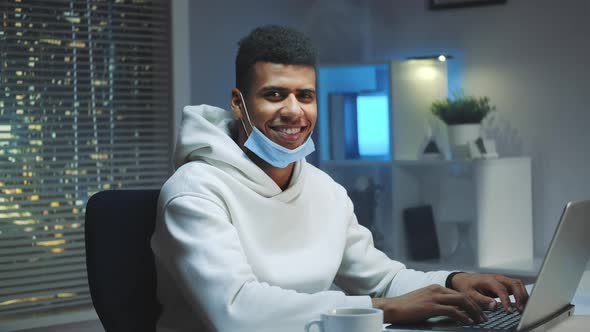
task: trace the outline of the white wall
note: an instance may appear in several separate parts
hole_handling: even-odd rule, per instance
[[[278,24],[298,27],[297,23],[301,21],[302,9],[295,1],[282,1],[264,0],[250,1],[228,0],[218,0],[216,1],[190,1],[190,10],[191,84],[192,93],[190,101],[194,104],[210,104],[229,109],[230,96],[231,90],[235,85],[234,64],[237,51],[237,42],[257,26],[267,24]]]
[[[535,249],[537,255],[544,254],[565,202],[572,199],[590,198],[590,178],[588,170],[590,155],[587,145],[590,141],[590,108],[585,97],[590,89],[590,44],[586,41],[590,28],[590,0],[509,0],[505,5],[441,11],[426,10],[426,0],[310,0],[256,1],[190,1],[190,46],[191,102],[195,104],[206,103],[228,108],[230,91],[234,84],[234,61],[238,40],[256,26],[271,23],[288,25],[299,28],[310,35],[320,50],[320,59],[326,63],[386,60],[443,52],[455,55],[455,63],[462,66],[462,83],[467,93],[489,96],[498,109],[498,115],[516,134],[513,145],[503,147],[505,152],[521,152],[533,158],[533,206]]]
[[[372,50],[370,7],[366,6],[363,1],[355,0],[261,0],[251,1],[229,0],[207,1],[190,1],[190,31],[192,104],[207,103],[227,108],[230,100],[230,90],[235,86],[234,65],[238,40],[246,35],[257,26],[269,24],[287,25],[306,32],[320,50],[320,60],[324,62],[356,62],[370,58]]]
[[[512,128],[518,132],[522,145],[522,153],[533,158],[533,208],[535,248],[536,255],[543,255],[549,243],[565,202],[569,200],[590,198],[590,176],[588,166],[590,162],[590,108],[587,96],[590,89],[590,45],[587,38],[590,31],[590,2],[583,0],[509,0],[506,5],[442,11],[427,11],[422,1],[393,0],[377,2],[373,8],[374,58],[392,58],[409,55],[432,54],[443,51],[457,54],[463,68],[463,82],[466,93],[488,95],[497,107],[499,116],[507,121]]]

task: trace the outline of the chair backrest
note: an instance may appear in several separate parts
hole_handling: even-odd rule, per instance
[[[150,239],[154,231],[159,190],[111,190],[97,193],[90,198],[86,206],[85,227],[86,260],[91,297],[96,311],[104,327],[107,332],[132,331],[150,332],[154,331],[161,308],[156,296],[156,275],[154,258],[150,245]]]

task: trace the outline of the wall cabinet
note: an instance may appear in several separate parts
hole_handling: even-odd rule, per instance
[[[396,235],[388,248],[392,256],[411,265],[415,263],[423,267],[432,264],[432,268],[445,267],[451,269],[464,268],[478,270],[492,270],[512,266],[514,270],[517,262],[533,262],[533,248],[531,170],[531,158],[522,157],[464,161],[398,161],[394,163],[393,180],[392,221],[387,232]],[[407,252],[408,241],[420,241],[420,238],[408,238],[404,229],[403,210],[407,208],[420,205],[427,205],[432,207],[434,223],[440,246],[440,258],[430,262],[412,262]],[[521,274],[535,273],[535,268],[523,263],[523,267],[517,270]]]
[[[355,205],[355,212],[359,221],[373,232],[376,246],[392,258],[397,259],[413,267],[425,270],[450,269],[497,271],[511,274],[534,275],[539,265],[533,258],[532,227],[531,160],[525,157],[472,160],[448,160],[449,151],[446,129],[432,131],[433,123],[441,127],[430,113],[429,107],[433,100],[447,97],[447,66],[444,62],[428,59],[345,66],[321,66],[318,72],[318,138],[318,165],[346,188]],[[409,240],[404,228],[403,209],[421,205],[432,206],[434,224],[440,246],[440,258],[429,261],[412,261],[408,254],[408,241],[421,241],[420,236]],[[421,152],[425,139],[430,136],[435,139],[446,158],[439,160],[421,160]],[[380,103],[368,103],[374,99],[379,96]]]

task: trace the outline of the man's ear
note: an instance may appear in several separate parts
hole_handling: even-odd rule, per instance
[[[243,108],[242,100],[240,97],[240,93],[238,89],[234,87],[231,92],[231,108],[234,119],[244,119]]]

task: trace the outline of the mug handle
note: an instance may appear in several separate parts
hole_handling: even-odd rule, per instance
[[[320,331],[324,332],[323,323],[321,320],[315,320],[317,321],[312,321],[306,324],[305,326],[305,330],[306,332],[310,332],[310,328],[315,325],[317,325],[320,330]]]

